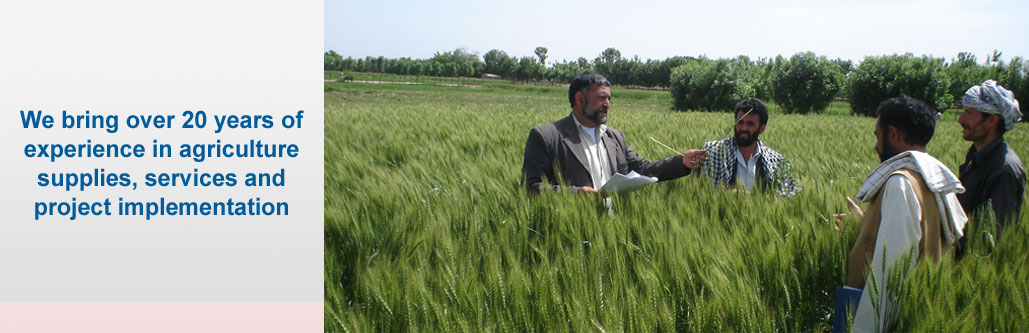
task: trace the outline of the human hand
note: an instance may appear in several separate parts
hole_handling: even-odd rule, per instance
[[[850,206],[854,213],[859,219],[863,217],[863,211],[848,195],[845,199],[849,206]],[[848,217],[848,213],[841,213],[839,214],[835,214],[833,215],[838,221],[842,221]],[[835,230],[839,230],[839,225],[834,225]]]
[[[582,186],[584,187],[579,187],[576,193],[580,195],[586,195],[586,196],[599,194],[599,191],[590,186]]]
[[[701,166],[707,161],[707,151],[698,149],[691,149],[682,154],[683,157],[682,161],[684,166],[691,169]]]

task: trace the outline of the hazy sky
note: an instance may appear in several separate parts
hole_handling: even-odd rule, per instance
[[[548,47],[548,62],[583,57],[591,60],[607,47],[617,48],[624,57],[638,56],[643,59],[662,59],[676,55],[691,56],[704,55],[715,58],[749,55],[752,59],[810,51],[833,58],[860,60],[865,56],[901,53],[927,54],[950,59],[963,51],[973,52],[981,63],[994,50],[1002,51],[1005,62],[1015,56],[1029,57],[1029,0],[998,0],[957,1],[945,0],[845,1],[834,0],[814,1],[730,1],[724,0],[686,1],[467,1],[325,0],[325,50],[334,50],[344,56],[362,57],[371,56],[429,58],[436,52],[465,48],[481,55],[492,48],[502,50],[513,56],[533,56],[536,45]]]

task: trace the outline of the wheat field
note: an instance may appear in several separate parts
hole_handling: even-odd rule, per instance
[[[855,195],[865,177],[879,162],[874,150],[873,119],[847,115],[785,115],[773,112],[761,141],[791,160],[801,192],[790,198],[726,190],[694,176],[659,183],[613,200],[613,214],[600,209],[596,199],[549,193],[530,199],[518,182],[528,129],[569,115],[566,88],[477,80],[475,85],[410,85],[325,82],[325,328],[330,331],[817,331],[830,329],[834,287],[844,285],[847,257],[858,230],[856,217],[844,220],[836,231],[831,215],[848,211],[843,198]],[[971,254],[957,263],[947,256],[940,263],[920,263],[904,282],[898,329],[906,331],[1026,331],[1029,311],[1029,216],[1024,209],[1019,221],[998,237],[975,229]],[[649,137],[683,151],[731,135],[731,113],[674,112],[669,92],[614,88],[608,124],[624,132],[629,145],[646,159],[658,159],[672,154]],[[952,115],[946,115],[926,150],[956,171],[968,148]],[[1024,124],[1005,135],[1015,151],[1029,158]]]

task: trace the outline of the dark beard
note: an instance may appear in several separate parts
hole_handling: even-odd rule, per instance
[[[976,131],[982,127],[982,123],[986,120],[985,117],[981,119],[977,123],[970,126],[961,124],[962,129],[968,129],[969,131],[967,136],[962,133],[963,139],[967,141],[976,141],[978,133]]]
[[[588,106],[589,100],[584,93],[584,98],[583,115],[592,122],[593,122],[595,127],[606,123],[607,118],[605,117],[601,118],[600,112],[602,111],[606,113],[608,111],[607,108],[602,107],[595,110],[591,110]]]
[[[881,163],[893,157],[900,153],[897,148],[893,146],[887,141],[883,143],[882,151],[879,153],[880,161]]]
[[[600,111],[606,112],[606,109],[591,110],[587,107],[584,107],[583,112],[584,116],[592,122],[593,122],[595,126],[600,125],[606,123],[607,117],[601,117]]]
[[[742,147],[749,146],[753,144],[757,141],[759,134],[755,132],[751,133],[736,131],[734,136],[737,146]],[[746,138],[742,138],[741,135],[743,133],[751,134]]]

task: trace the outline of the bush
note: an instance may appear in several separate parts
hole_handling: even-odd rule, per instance
[[[764,59],[759,61],[756,65],[751,68],[751,76],[755,93],[755,97],[764,101],[771,101],[773,94],[772,84],[773,78],[778,69],[776,62],[772,59]]]
[[[670,81],[670,91],[675,101],[674,108],[678,110],[732,110],[736,103],[740,100],[754,96],[755,92],[749,77],[750,72],[748,68],[741,63],[734,60],[724,59],[715,60],[703,59],[695,59],[673,69]]]
[[[966,52],[960,52],[957,57],[953,59],[947,67],[947,72],[950,79],[950,86],[948,90],[949,94],[952,99],[949,103],[951,107],[961,107],[961,101],[967,89],[980,84],[987,79],[991,78],[990,68],[977,63],[976,57],[970,53]]]
[[[772,87],[775,102],[782,108],[785,113],[793,113],[806,114],[813,111],[819,113],[828,107],[837,96],[845,79],[838,66],[824,56],[817,56],[812,52],[804,52],[793,55],[788,62],[783,62],[778,71],[773,74]]]
[[[998,80],[1000,85],[1013,92],[1016,99],[1019,103],[1021,112],[1025,115],[1027,103],[1029,103],[1029,60],[1024,60],[1020,57],[1014,57],[1006,66],[1002,66],[999,70]],[[1023,116],[1021,121],[1029,121],[1029,117]],[[975,83],[980,84],[981,82]]]
[[[922,101],[937,109],[942,110],[952,98],[948,95],[949,77],[945,70],[943,58],[932,58],[927,56],[915,57],[911,54],[873,57],[866,57],[861,63],[850,79],[850,99],[852,111],[857,114],[876,117],[876,109],[879,103],[884,100],[905,94]]]

